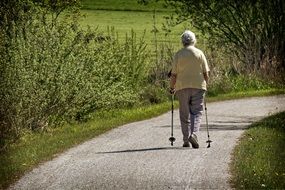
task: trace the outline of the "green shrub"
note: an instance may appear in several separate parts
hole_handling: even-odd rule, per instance
[[[148,84],[146,87],[141,90],[141,102],[143,102],[145,104],[154,104],[166,102],[168,99],[169,95],[166,88],[164,88],[161,86],[160,85]]]
[[[275,84],[271,82],[271,83],[260,78],[256,75],[236,74],[237,75],[228,74],[224,74],[219,76],[214,76],[213,79],[211,77],[210,82],[208,88],[208,94],[211,96],[215,96],[219,94],[229,93],[236,92],[262,90],[269,89],[275,86]]]
[[[7,43],[0,43],[1,56],[0,65],[1,78],[0,85],[0,105],[0,127],[1,147],[7,144],[6,139],[15,139],[20,135],[23,128],[34,130],[44,130],[48,126],[56,126],[60,123],[72,119],[81,119],[90,113],[98,109],[107,109],[131,106],[139,101],[139,88],[144,84],[147,72],[148,54],[143,38],[138,41],[134,33],[123,42],[118,41],[114,31],[110,32],[109,36],[104,36],[96,31],[86,30],[81,30],[79,25],[73,20],[69,18],[51,19],[48,12],[38,7],[34,7],[32,19],[25,20],[25,24],[19,25],[15,22],[11,21],[9,33],[7,37],[3,28],[0,35]]]

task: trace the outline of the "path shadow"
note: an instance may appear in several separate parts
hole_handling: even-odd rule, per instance
[[[156,148],[152,148],[136,149],[132,149],[117,151],[113,151],[99,152],[95,153],[98,154],[104,154],[119,153],[126,153],[141,152],[153,151],[168,150],[183,150],[188,149],[190,148],[176,147],[158,147]]]
[[[231,122],[227,124],[209,124],[209,130],[215,131],[232,130],[244,130],[249,128],[250,124],[250,123],[235,122]],[[205,131],[206,129],[206,124],[201,124],[200,129],[200,131]],[[161,126],[154,126],[156,127],[169,128],[172,126],[168,125],[165,125]],[[174,125],[174,128],[180,128],[180,125]]]
[[[209,130],[213,131],[217,131],[232,130],[244,130],[248,129],[250,124],[246,124],[240,123],[235,124],[231,123],[232,124],[213,124],[209,125]],[[202,124],[200,128],[201,131],[205,131],[207,128],[206,129],[206,124]]]

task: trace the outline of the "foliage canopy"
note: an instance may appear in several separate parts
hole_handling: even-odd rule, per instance
[[[284,53],[285,49],[285,5],[284,1],[280,0],[265,1],[261,0],[247,0],[243,1],[227,0],[223,1],[211,0],[202,1],[188,0],[166,0],[166,3],[176,9],[177,19],[177,23],[188,19],[192,24],[192,25],[202,31],[208,39],[209,43],[226,47],[228,53],[234,53],[239,60],[248,65],[247,69],[265,69],[269,72],[273,70],[284,70],[285,66],[285,57]]]

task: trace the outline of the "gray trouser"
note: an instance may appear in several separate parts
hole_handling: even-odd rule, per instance
[[[191,134],[199,132],[199,130],[201,122],[203,110],[203,102],[205,91],[206,90],[190,88],[186,88],[186,89],[179,90],[175,93],[179,101],[179,107],[180,119],[183,137],[183,142],[188,142],[188,138],[189,138]]]

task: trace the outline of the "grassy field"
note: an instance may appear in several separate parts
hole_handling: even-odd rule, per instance
[[[143,37],[145,42],[151,47],[155,45],[155,40],[157,40],[158,44],[166,43],[170,43],[178,49],[181,45],[180,40],[180,36],[183,31],[190,28],[187,23],[181,24],[172,28],[172,32],[166,35],[166,33],[163,28],[163,24],[165,21],[164,17],[168,15],[167,13],[163,12],[155,12],[155,20],[156,24],[154,24],[154,12],[117,11],[91,10],[82,10],[81,12],[84,16],[80,21],[83,28],[90,26],[90,28],[95,29],[103,35],[109,35],[108,32],[109,29],[113,28],[115,32],[118,36],[119,40],[125,40],[126,35],[130,35],[131,31],[135,31],[137,39]],[[156,32],[157,37],[155,39],[154,28],[155,26],[157,33]],[[202,41],[198,42],[197,46],[201,46]],[[199,35],[196,36],[199,40]]]
[[[249,130],[247,130],[240,141],[239,145],[235,149],[233,156],[232,167],[232,172],[233,176],[232,183],[234,188],[239,189],[285,189],[285,141],[285,112],[283,112],[265,119],[251,126]]]
[[[83,9],[96,10],[105,10],[124,11],[151,11],[154,9],[158,10],[159,11],[170,11],[170,10],[164,7],[164,1],[162,0],[160,0],[156,2],[152,1],[146,6],[142,4],[139,4],[137,0],[126,0],[122,1],[114,0],[83,0]]]
[[[136,0],[119,1],[107,0],[94,1],[90,0],[84,0],[83,3],[83,7],[81,11],[82,15],[84,15],[80,22],[83,28],[89,26],[93,29],[97,29],[101,33],[104,35],[108,35],[108,28],[114,28],[120,40],[124,40],[126,35],[130,35],[131,31],[133,30],[138,38],[144,37],[145,41],[152,50],[157,39],[158,45],[165,43],[170,43],[174,46],[176,50],[181,47],[180,36],[185,29],[189,29],[195,32],[197,36],[198,41],[196,46],[203,48],[205,41],[202,40],[202,37],[199,32],[192,28],[189,22],[185,22],[171,28],[171,32],[167,33],[163,26],[166,22],[165,17],[170,16],[172,11],[162,7],[161,2],[157,5],[153,3],[147,6],[142,5],[138,4]],[[155,29],[157,37],[155,39],[154,29]]]

